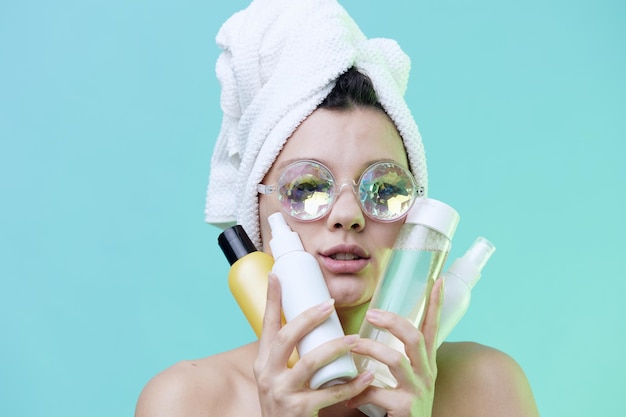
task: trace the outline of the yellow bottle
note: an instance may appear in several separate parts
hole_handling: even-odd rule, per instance
[[[247,320],[258,338],[261,336],[263,320],[266,304],[268,281],[268,275],[272,269],[275,260],[271,255],[257,250],[240,224],[224,230],[218,237],[218,243],[231,266],[228,275],[228,282],[230,290]],[[289,367],[293,366],[298,358],[295,348],[288,362]]]

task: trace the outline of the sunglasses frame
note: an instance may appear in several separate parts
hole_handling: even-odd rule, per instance
[[[284,176],[289,170],[295,166],[305,164],[311,164],[317,169],[323,169],[328,173],[332,184],[332,193],[329,193],[330,197],[327,207],[318,216],[307,218],[303,218],[296,216],[286,209],[283,202],[286,198],[279,192],[277,197],[281,205],[282,211],[298,221],[306,222],[319,220],[327,215],[332,208],[338,196],[346,185],[350,185],[355,196],[359,202],[359,206],[364,214],[371,219],[382,222],[394,222],[405,217],[417,198],[424,195],[424,187],[419,185],[410,170],[393,161],[379,161],[372,164],[365,169],[356,182],[354,179],[345,179],[340,182],[338,182],[330,169],[319,161],[305,159],[293,162],[286,166],[281,173],[277,183],[271,185],[257,184],[257,190],[260,194],[269,195],[278,190],[280,186],[289,181],[282,181]],[[400,215],[390,218],[383,218],[373,215],[366,207],[361,195],[361,187],[364,176],[381,165],[388,165],[405,173],[407,177],[412,185],[411,202],[405,211]]]

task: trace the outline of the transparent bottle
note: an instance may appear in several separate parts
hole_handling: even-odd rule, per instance
[[[374,308],[389,311],[404,317],[417,327],[421,326],[433,283],[439,276],[450,249],[452,239],[460,218],[457,212],[447,204],[430,198],[418,198],[409,212],[394,245],[388,265],[374,292],[369,308]],[[370,357],[355,354],[355,361],[360,372],[368,370],[376,375],[372,385],[384,388],[393,388],[398,384],[387,366]],[[404,353],[404,346],[402,342],[385,330],[375,328],[365,319],[360,330],[360,336],[381,342]],[[358,408],[371,417],[383,416],[385,411],[371,404],[367,404]]]

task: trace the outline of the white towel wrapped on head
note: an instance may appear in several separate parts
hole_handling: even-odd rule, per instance
[[[353,66],[371,79],[380,102],[397,127],[407,150],[411,169],[419,184],[427,190],[427,178],[425,156],[418,128],[404,99],[410,68],[410,60],[394,40],[386,39],[367,39],[343,7],[333,0],[254,0],[246,9],[236,13],[223,24],[216,39],[222,51],[217,61],[216,72],[222,88],[221,105],[224,114],[221,129],[212,156],[205,212],[207,222],[223,228],[237,223],[242,225],[256,246],[261,248],[257,189],[287,140],[302,121],[315,110],[333,88],[337,77]]]

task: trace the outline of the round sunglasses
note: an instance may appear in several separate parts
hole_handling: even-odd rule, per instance
[[[276,184],[268,185],[258,184],[257,189],[259,193],[266,195],[278,191],[278,199],[284,212],[300,221],[311,221],[319,219],[326,215],[345,186],[349,186],[357,198],[364,213],[369,217],[378,221],[389,222],[402,218],[410,209],[416,198],[423,195],[425,189],[418,185],[410,171],[394,162],[387,161],[377,162],[368,167],[362,174],[356,183],[352,178],[337,182],[330,170],[321,163],[311,160],[304,160],[290,163],[281,174]]]

